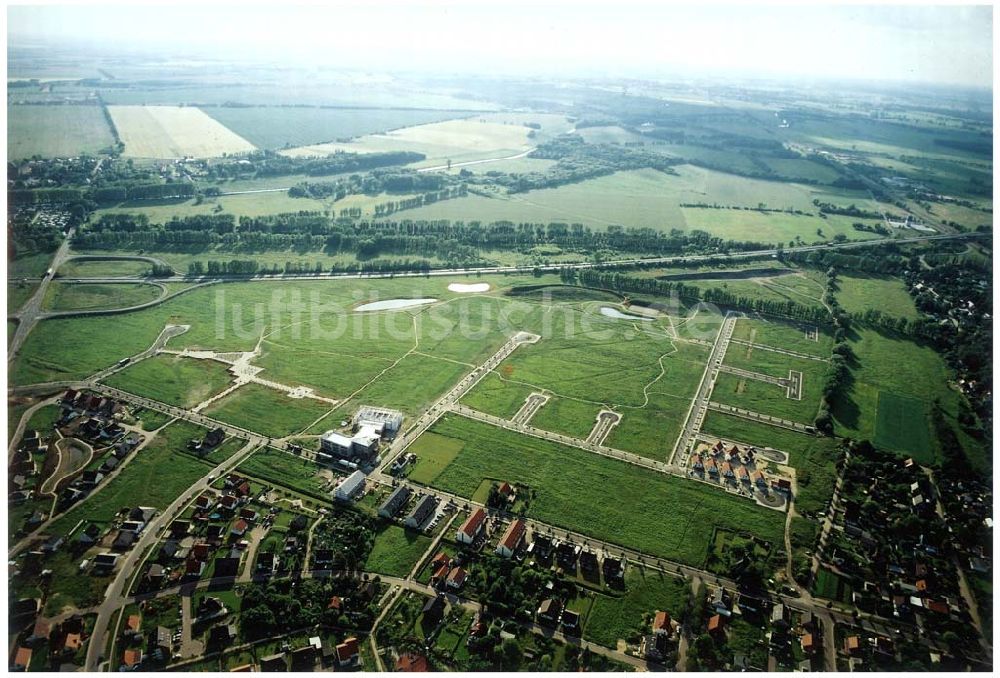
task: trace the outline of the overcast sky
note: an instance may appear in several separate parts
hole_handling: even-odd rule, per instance
[[[8,8],[8,38],[11,45],[72,40],[131,48],[162,49],[172,54],[196,52],[208,56],[331,65],[378,70],[417,70],[506,74],[656,76],[729,74],[734,76],[852,78],[982,86],[992,85],[992,7],[984,6],[738,5],[688,6],[658,3],[527,2],[509,0],[485,3],[422,2],[401,6],[374,1],[359,4],[275,6],[222,5],[199,3],[164,6],[40,6]]]

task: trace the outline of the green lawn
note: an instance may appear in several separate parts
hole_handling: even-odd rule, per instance
[[[595,538],[697,566],[704,563],[713,527],[747,530],[774,544],[781,540],[784,516],[698,483],[652,472],[625,463],[452,415],[432,426],[432,433],[463,442],[462,448],[452,462],[436,473],[426,468],[427,461],[419,459],[411,477],[464,497],[471,497],[485,478],[505,477],[510,482],[536,491],[528,515],[543,521],[588,534]],[[437,469],[441,461],[431,460]]]
[[[280,438],[297,433],[307,428],[316,420],[323,416],[333,408],[331,404],[308,398],[291,398],[282,392],[253,383],[248,383],[230,394],[213,403],[204,411],[206,415],[249,430],[275,438]]]
[[[461,403],[476,410],[499,417],[509,419],[520,409],[528,395],[538,390],[531,386],[501,379],[500,375],[494,371],[484,377],[474,388],[461,399]]]
[[[784,387],[728,373],[720,373],[710,397],[713,401],[753,411],[786,419],[811,426],[819,409],[822,384],[807,374],[803,381],[804,391],[802,400],[787,399]]]
[[[626,572],[625,580],[626,590],[621,596],[596,595],[583,635],[584,639],[614,649],[619,639],[628,639],[640,631],[647,634],[650,630],[642,624],[645,615],[653,616],[657,610],[668,611],[673,619],[679,618],[690,590],[690,584],[684,579],[670,576],[654,570],[645,570],[633,564]]]
[[[186,409],[193,407],[226,388],[232,379],[224,364],[211,360],[198,360],[167,354],[159,354],[129,366],[105,380],[106,384],[122,390]]]
[[[47,288],[43,305],[46,310],[58,311],[67,310],[85,310],[123,308],[152,301],[160,297],[162,292],[158,286],[138,283],[129,283],[109,284],[93,283],[81,284],[53,282]]]
[[[26,429],[31,429],[39,431],[40,435],[44,437],[51,434],[56,423],[61,418],[61,409],[59,405],[52,404],[44,406],[35,411],[29,420],[26,425]]]
[[[407,448],[407,452],[415,454],[419,460],[408,476],[410,480],[423,484],[431,484],[444,469],[450,465],[455,458],[462,450],[465,444],[462,440],[428,431],[421,436]]]
[[[816,575],[813,585],[812,593],[819,597],[844,603],[850,603],[852,599],[852,590],[848,581],[840,577],[827,569],[820,568]]]
[[[129,276],[141,276],[150,272],[151,266],[148,262],[139,260],[86,260],[71,260],[61,265],[58,272],[59,277],[106,277]]]
[[[420,558],[427,550],[432,542],[431,538],[420,533],[405,529],[393,524],[388,524],[377,533],[373,547],[365,564],[365,570],[391,576],[406,577]]]

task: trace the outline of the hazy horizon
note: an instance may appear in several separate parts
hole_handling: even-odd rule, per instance
[[[232,5],[126,6],[9,6],[8,11],[8,48],[68,45],[233,60],[352,69],[508,76],[621,77],[729,76],[733,78],[855,80],[992,88],[992,6],[762,6],[599,5],[551,3],[506,3],[501,7],[433,3],[402,7],[375,3],[366,5],[250,7]]]

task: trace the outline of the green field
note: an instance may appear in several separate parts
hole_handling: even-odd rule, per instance
[[[44,309],[53,311],[107,309],[128,307],[153,301],[161,296],[162,290],[157,286],[137,283],[105,284],[96,283],[78,284],[54,282],[47,288],[43,305]]]
[[[528,423],[533,427],[574,437],[584,439],[589,435],[596,422],[598,413],[603,407],[590,403],[564,398],[550,398],[537,412]]]
[[[825,327],[807,326],[811,328],[816,328],[819,332],[816,341],[806,337],[806,325],[774,318],[761,319],[753,318],[742,318],[737,321],[732,338],[773,347],[825,358],[829,358],[833,343],[832,333]]]
[[[869,310],[878,310],[887,315],[909,319],[918,319],[919,315],[912,298],[907,291],[905,284],[899,279],[888,276],[862,276],[861,275],[838,275],[839,290],[835,295],[841,306],[850,313],[863,313]]]
[[[135,260],[112,260],[71,260],[61,265],[57,273],[58,277],[106,277],[129,276],[141,276],[146,274],[151,270],[151,266],[148,262]]]
[[[142,396],[187,409],[193,407],[229,386],[231,378],[225,365],[216,361],[191,359],[167,354],[159,354],[132,365],[104,380],[106,384]]]
[[[185,422],[176,422],[161,431],[141,450],[132,457],[124,468],[110,483],[76,506],[49,527],[52,534],[64,534],[83,519],[99,522],[110,522],[122,507],[151,506],[161,509],[165,508],[196,481],[210,473],[210,465],[193,457],[184,451],[189,439],[203,437],[206,432],[204,428]]]
[[[326,489],[326,483],[318,474],[319,468],[316,463],[287,453],[265,448],[252,454],[239,465],[239,471],[268,482],[289,488],[310,496],[328,499],[330,494]]]
[[[242,428],[275,438],[280,438],[297,433],[309,427],[313,422],[322,417],[333,408],[331,404],[308,398],[291,398],[284,393],[255,383],[248,383],[230,394],[214,402],[204,410],[205,414]]]
[[[466,445],[462,440],[428,431],[422,435],[407,448],[407,452],[417,454],[418,462],[409,475],[409,480],[429,486],[452,462]]]
[[[706,558],[713,527],[747,530],[772,543],[779,543],[783,529],[783,515],[700,484],[652,472],[588,452],[529,437],[456,416],[445,417],[432,427],[432,433],[464,442],[460,452],[448,463],[429,459],[433,453],[420,456],[410,479],[421,478],[431,485],[470,498],[484,479],[502,477],[517,485],[530,487],[535,493],[528,516],[586,534],[595,538],[694,565],[701,565]],[[445,468],[436,474],[424,470],[428,463]]]
[[[365,564],[364,570],[390,576],[407,577],[419,559],[429,549],[432,539],[418,532],[408,530],[393,524],[386,526],[377,533],[373,547]]]
[[[625,172],[572,184],[520,194],[493,197],[473,196],[441,202],[407,211],[405,216],[415,220],[434,219],[529,222],[578,222],[595,228],[618,224],[629,227],[647,227],[668,231],[675,228],[684,231],[700,229],[728,239],[785,243],[799,236],[806,242],[828,240],[841,233],[850,239],[863,239],[875,236],[853,230],[850,218],[808,216],[740,210],[680,208],[681,203],[711,203],[755,207],[762,202],[772,208],[789,208],[815,213],[812,199],[870,207],[874,204],[863,195],[829,188],[783,182],[752,179],[682,164],[674,176],[648,169]]]
[[[848,604],[852,602],[852,589],[848,581],[842,578],[831,571],[821,567],[816,574],[812,592],[815,596]]]
[[[38,287],[38,283],[7,283],[7,310],[8,314],[15,312],[34,294]]]
[[[202,107],[204,112],[256,146],[265,149],[277,149],[345,139],[372,133],[379,133],[403,127],[456,118],[469,114],[443,110],[343,109],[296,107],[218,107]]]
[[[96,155],[100,150],[111,147],[115,142],[100,106],[34,106],[8,105],[7,155],[8,161],[26,159],[38,155],[46,158],[78,156],[82,154]]]
[[[786,389],[780,386],[728,373],[721,373],[715,383],[711,396],[713,401],[785,419],[807,425],[812,425],[819,409],[822,384],[808,375],[804,376],[804,391],[802,401],[786,398]]]
[[[626,590],[621,596],[596,595],[583,635],[584,639],[614,649],[619,639],[629,638],[639,631],[645,615],[653,615],[657,610],[669,612],[673,619],[679,619],[685,605],[690,587],[685,579],[670,576],[654,570],[646,570],[632,564],[625,577]],[[649,629],[643,628],[645,634]]]
[[[919,400],[889,392],[879,392],[878,396],[874,443],[880,447],[894,451],[909,454],[920,463],[929,463],[933,461],[933,457],[929,431],[929,420],[925,403]]]
[[[502,418],[509,419],[520,409],[528,395],[537,390],[531,386],[501,379],[500,375],[496,372],[490,372],[480,382],[461,399],[462,404],[485,413]]]

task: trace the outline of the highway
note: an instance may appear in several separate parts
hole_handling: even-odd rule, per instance
[[[12,364],[25,339],[37,323],[48,287],[52,280],[54,274],[67,258],[74,230],[72,227],[67,233],[62,243],[55,253],[49,269],[52,273],[48,273],[42,277],[37,290],[24,304],[17,315],[18,325],[8,347],[8,365]]]

